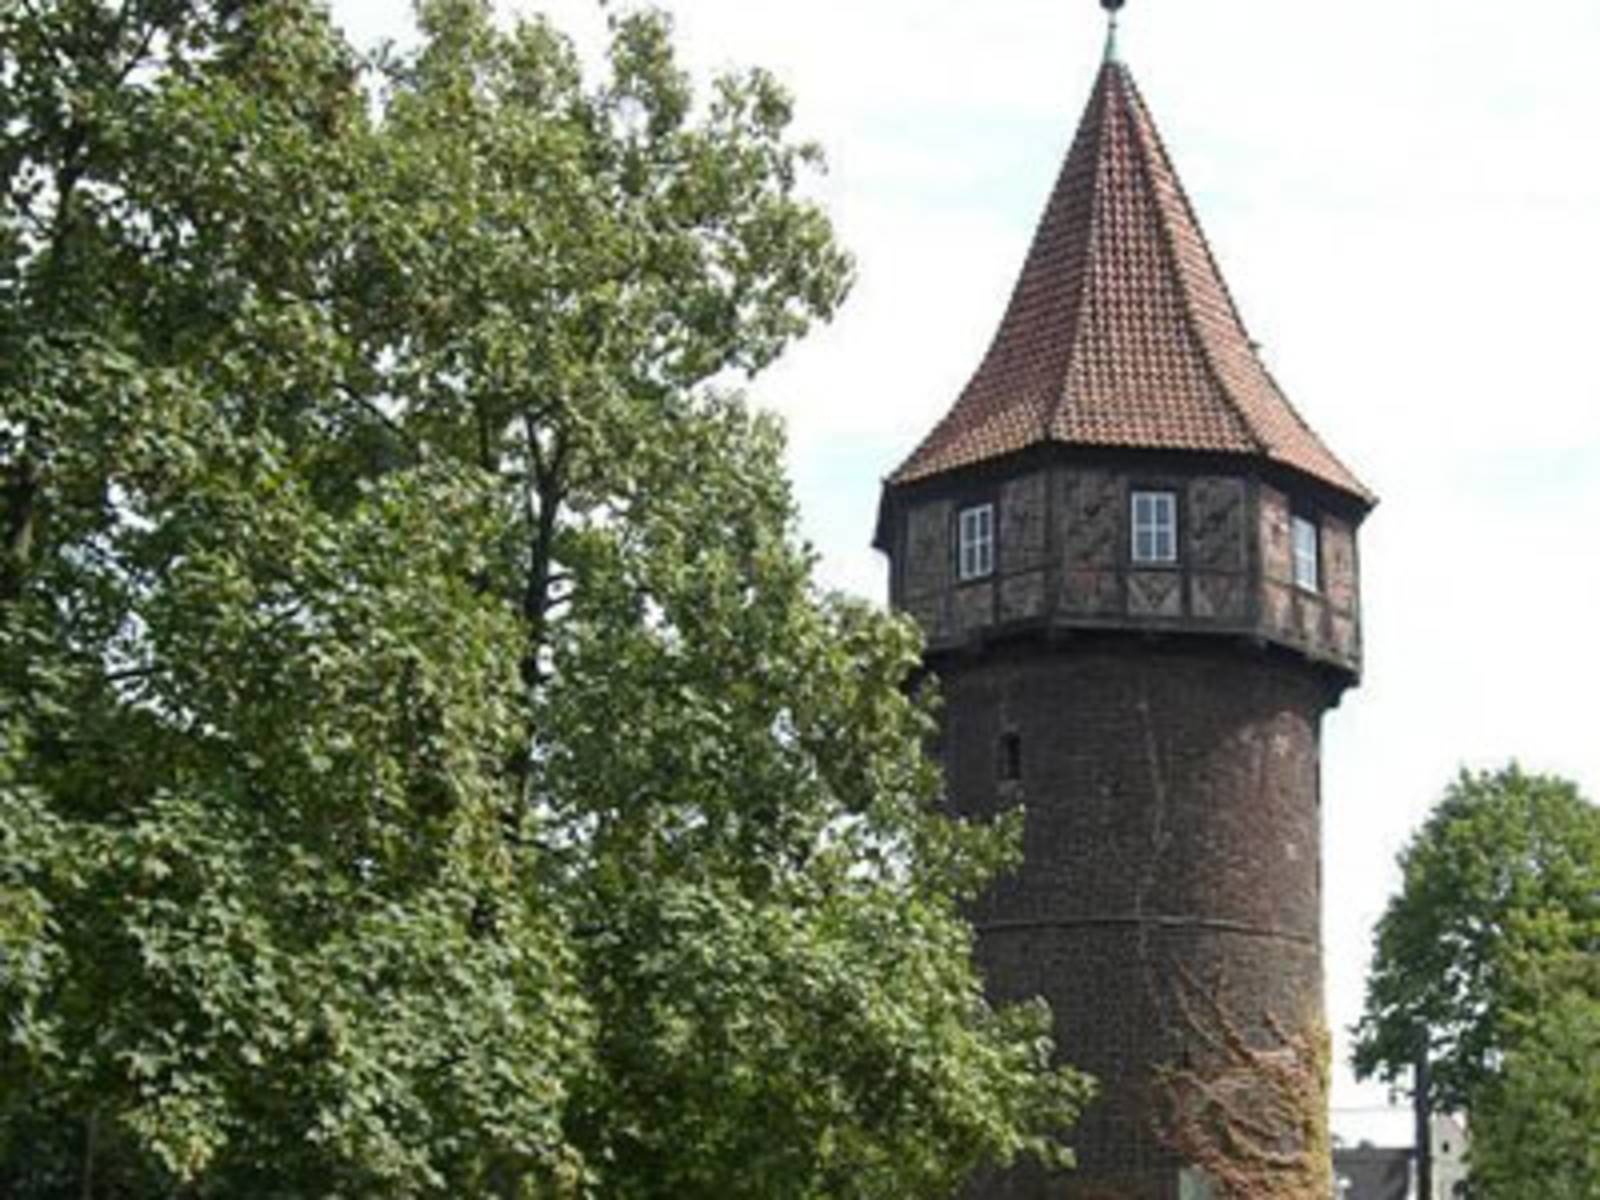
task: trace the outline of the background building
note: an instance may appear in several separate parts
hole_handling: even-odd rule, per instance
[[[1418,1195],[1415,1150],[1409,1146],[1377,1146],[1365,1141],[1353,1146],[1336,1146],[1333,1156],[1337,1200],[1459,1200],[1467,1195],[1467,1130],[1461,1122],[1450,1116],[1434,1116],[1430,1123],[1433,1164],[1433,1195],[1422,1199]]]

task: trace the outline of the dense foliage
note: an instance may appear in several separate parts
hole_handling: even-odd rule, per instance
[[[1432,1068],[1434,1106],[1471,1114],[1473,1172],[1496,1197],[1592,1195],[1599,1184],[1592,1147],[1600,1144],[1600,1070],[1600,811],[1563,778],[1525,773],[1515,767],[1458,777],[1402,857],[1403,885],[1380,921],[1364,1017],[1356,1032],[1355,1064],[1359,1073],[1396,1081],[1426,1052]]]
[[[1600,812],[1570,783],[1557,777],[1527,774],[1514,765],[1498,772],[1464,773],[1453,783],[1402,857],[1403,885],[1380,919],[1364,1017],[1357,1031],[1355,1061],[1358,1072],[1395,1082],[1409,1069],[1425,1047],[1431,1061],[1436,1105],[1447,1110],[1465,1109],[1473,1090],[1494,1074],[1510,1012],[1520,1000],[1519,977],[1523,963],[1600,948]]]
[[[948,1195],[974,1166],[1031,1152],[1055,1160],[1084,1084],[1050,1065],[1047,1014],[984,1004],[959,906],[1013,852],[1012,830],[971,828],[940,816],[923,714],[905,690],[918,648],[905,626],[815,588],[781,471],[780,434],[726,389],[836,308],[849,276],[825,218],[798,190],[814,153],[787,140],[788,99],[761,73],[723,79],[697,100],[658,15],[617,18],[607,77],[591,83],[566,39],[538,19],[499,29],[476,0],[428,0],[417,52],[364,62],[306,0],[39,0],[0,4],[0,1189],[7,1196],[320,1196],[895,1197]]]
[[[1511,1018],[1505,1057],[1497,1077],[1473,1096],[1470,1163],[1477,1194],[1492,1200],[1587,1200],[1600,1194],[1600,952],[1557,960],[1525,968],[1525,1001]]]

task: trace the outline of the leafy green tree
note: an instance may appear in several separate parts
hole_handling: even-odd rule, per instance
[[[981,999],[960,906],[1014,852],[1014,829],[972,829],[941,816],[936,777],[919,752],[927,718],[906,693],[917,649],[905,626],[815,589],[782,472],[779,432],[728,391],[841,301],[850,272],[825,218],[800,192],[816,153],[787,139],[788,99],[761,73],[725,79],[698,102],[658,15],[617,19],[607,78],[591,84],[566,39],[541,20],[500,29],[474,0],[422,4],[420,50],[365,64],[308,0],[38,0],[0,13],[0,1030],[0,1191],[13,1196],[405,1195],[885,1197],[949,1195],[974,1166],[1030,1152],[1056,1162],[1084,1083],[1049,1063],[1048,1016],[1034,1005],[996,1013]]]
[[[1474,1094],[1470,1159],[1474,1183],[1483,1195],[1498,1200],[1586,1200],[1600,1194],[1600,954],[1566,957],[1525,967],[1522,981],[1523,1001],[1506,1019],[1506,1053],[1497,1077]]]
[[[541,902],[538,869],[504,843],[502,763],[519,751],[520,684],[503,651],[518,622],[474,587],[496,538],[483,481],[443,460],[393,472],[361,317],[361,207],[383,148],[351,57],[312,4],[103,4],[77,1],[0,9],[5,263],[0,269],[0,452],[8,558],[0,589],[1,719],[9,739],[0,824],[0,883],[11,898],[0,975],[6,1035],[0,1054],[0,1112],[6,1194],[168,1194],[182,1184],[214,1194],[471,1192],[504,1175],[558,1189],[581,1174],[562,1127],[565,1081],[591,1036],[575,964],[559,916]],[[503,898],[494,937],[475,915],[489,896]]]
[[[1480,1090],[1498,1077],[1508,1042],[1509,1017],[1526,1006],[1527,966],[1600,948],[1600,813],[1568,780],[1526,773],[1513,765],[1496,772],[1462,773],[1401,857],[1404,883],[1379,922],[1364,1015],[1356,1031],[1354,1061],[1358,1074],[1397,1081],[1425,1049],[1432,1064],[1433,1102],[1445,1110],[1471,1109]]]

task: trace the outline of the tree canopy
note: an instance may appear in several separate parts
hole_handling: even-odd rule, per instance
[[[1380,920],[1364,1015],[1356,1031],[1355,1063],[1358,1073],[1395,1081],[1426,1051],[1432,1064],[1433,1102],[1443,1109],[1477,1111],[1490,1092],[1505,1098],[1527,1083],[1514,1064],[1529,1062],[1550,1029],[1544,1007],[1556,999],[1548,981],[1570,975],[1569,965],[1600,954],[1600,812],[1566,779],[1524,772],[1514,765],[1498,771],[1461,774],[1402,856],[1403,885]]]
[[[1506,1052],[1496,1077],[1473,1095],[1471,1160],[1472,1178],[1483,1195],[1498,1200],[1586,1200],[1600,1194],[1600,952],[1525,965],[1523,987],[1526,1000],[1509,1019]]]
[[[0,1192],[21,1197],[159,1195],[900,1197],[949,1195],[975,1166],[1031,1153],[1055,1162],[1086,1084],[1051,1062],[1048,1013],[984,1003],[961,905],[1016,852],[1015,827],[975,828],[942,815],[937,775],[920,752],[929,720],[907,689],[919,650],[907,625],[816,588],[782,471],[780,431],[732,390],[842,301],[850,266],[803,186],[817,154],[789,138],[790,101],[764,73],[729,76],[698,96],[658,14],[617,17],[605,77],[591,81],[566,37],[538,18],[500,27],[478,0],[426,0],[418,50],[363,59],[310,0],[36,0],[0,8]]]

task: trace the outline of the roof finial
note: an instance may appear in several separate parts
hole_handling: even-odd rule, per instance
[[[1117,40],[1119,17],[1119,11],[1123,6],[1126,0],[1101,0],[1102,7],[1108,12],[1108,31],[1105,52],[1105,61],[1114,62],[1118,60],[1118,45]]]

